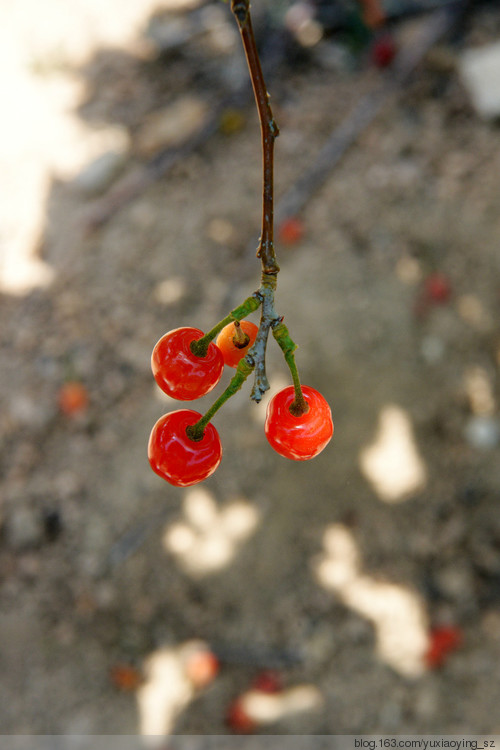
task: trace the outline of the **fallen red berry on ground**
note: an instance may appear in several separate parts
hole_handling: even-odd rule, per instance
[[[450,654],[455,651],[462,645],[463,639],[463,635],[461,629],[455,626],[436,626],[430,630],[428,648],[425,654],[424,659],[425,663],[429,669],[433,669],[441,667],[445,662]]]
[[[281,242],[286,245],[291,245],[295,244],[301,240],[304,234],[304,224],[298,217],[287,217],[280,225],[278,231],[278,235]]]
[[[263,670],[255,676],[251,684],[251,689],[268,694],[275,694],[282,691],[283,687],[281,676],[278,672],[271,670]]]
[[[438,273],[432,273],[424,280],[424,289],[425,297],[431,302],[437,304],[444,304],[449,301],[451,294],[451,285],[448,279],[444,274]]]
[[[191,351],[190,344],[203,337],[203,332],[197,328],[189,327],[181,327],[173,330],[165,334],[156,344],[153,350],[151,361],[152,371],[158,386],[171,397],[182,401],[197,399],[211,391],[219,381],[223,370],[224,364],[221,352],[215,344],[210,343],[205,357],[199,357]]]
[[[219,436],[215,427],[210,423],[206,426],[202,440],[196,441],[190,439],[185,431],[187,427],[196,423],[203,416],[194,410],[178,410],[162,416],[153,427],[149,440],[148,449],[148,456],[152,469],[160,476],[173,485],[182,487],[192,485],[202,481],[208,477],[217,469],[222,457],[222,448]]]
[[[224,327],[217,336],[216,343],[221,352],[226,365],[236,368],[239,362],[246,354],[255,341],[258,332],[258,328],[252,321],[242,320],[240,323],[241,336],[245,338],[246,342],[238,343],[237,339],[238,335],[235,323],[231,323]]]
[[[268,406],[265,424],[265,434],[272,447],[282,456],[296,460],[308,460],[319,454],[326,446],[332,437],[334,429],[330,407],[322,395],[314,389],[308,386],[302,386],[302,391],[305,399],[309,406],[309,411],[301,416],[295,416],[290,412],[290,408],[295,398],[294,386],[288,386],[277,393],[271,400]]]
[[[383,34],[374,41],[371,51],[371,58],[374,65],[379,68],[386,68],[392,63],[397,53],[397,47],[393,37],[389,34]]]
[[[241,734],[251,734],[256,730],[257,726],[256,722],[250,717],[246,711],[241,698],[238,698],[231,703],[226,714],[226,724],[234,733]]]
[[[140,672],[136,668],[131,665],[125,664],[116,664],[111,667],[109,674],[110,680],[115,688],[122,691],[127,692],[135,691],[143,682],[143,678]]]
[[[80,381],[68,381],[61,386],[58,395],[59,410],[67,416],[74,416],[85,411],[88,406],[89,401],[88,392],[85,386]]]

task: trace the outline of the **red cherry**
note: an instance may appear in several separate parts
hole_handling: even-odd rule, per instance
[[[284,245],[294,245],[302,239],[304,232],[304,224],[299,218],[291,216],[283,220],[278,231],[279,238]]]
[[[196,399],[210,392],[220,380],[224,364],[221,353],[214,343],[210,343],[205,357],[199,357],[191,351],[190,344],[204,335],[202,331],[196,328],[188,327],[183,327],[172,330],[161,337],[154,347],[151,360],[151,366],[156,382],[163,391],[172,397],[182,401]]]
[[[320,453],[331,439],[334,429],[330,408],[327,402],[319,392],[308,386],[302,386],[303,395],[310,408],[308,412],[298,417],[289,412],[295,397],[294,386],[288,386],[280,391],[273,397],[268,405],[265,426],[266,437],[273,448],[282,456],[296,460],[306,460],[312,458]]]
[[[196,441],[190,439],[185,431],[187,427],[196,423],[203,416],[194,410],[179,410],[163,415],[155,424],[150,435],[148,447],[148,456],[152,469],[160,476],[173,485],[182,487],[192,485],[207,479],[217,468],[222,458],[222,447],[218,433],[214,426],[210,423],[206,426],[202,440]]]
[[[394,40],[390,34],[384,34],[377,39],[374,43],[371,52],[372,63],[379,68],[384,68],[389,66],[393,61],[397,52],[397,47]]]
[[[237,329],[234,323],[230,323],[221,330],[216,339],[216,343],[221,352],[226,365],[236,368],[239,362],[246,354],[255,341],[258,331],[258,327],[252,322],[246,320],[242,320],[239,327],[242,337],[247,339],[246,343],[237,344]]]

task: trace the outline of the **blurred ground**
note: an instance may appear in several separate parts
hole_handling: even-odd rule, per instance
[[[152,346],[165,331],[185,324],[207,329],[258,286],[259,268],[253,254],[260,226],[260,133],[252,104],[226,114],[225,126],[91,234],[84,227],[106,182],[146,162],[162,144],[175,144],[245,78],[245,70],[232,20],[216,22],[210,36],[183,38],[182,21],[160,24],[156,2],[34,3],[24,0],[2,5],[1,44],[4,108],[1,127],[0,404],[1,475],[0,726],[3,734],[227,733],[226,709],[262,669],[277,669],[286,691],[271,705],[257,731],[279,734],[418,733],[498,733],[500,696],[500,460],[498,409],[500,353],[499,129],[477,117],[456,72],[456,58],[464,48],[499,39],[500,13],[490,4],[471,16],[458,36],[446,38],[362,136],[302,213],[306,234],[294,247],[277,246],[280,265],[277,305],[299,347],[297,358],[303,381],[321,390],[332,406],[336,431],[331,445],[310,464],[290,463],[274,454],[263,437],[264,405],[256,406],[243,391],[214,419],[225,448],[223,462],[210,481],[186,491],[166,486],[149,468],[145,450],[151,425],[171,407],[154,386],[149,364]],[[291,49],[274,72],[269,88],[281,131],[276,154],[276,191],[281,196],[310,164],[332,129],[383,76],[362,54],[353,59],[340,46],[320,44],[296,59]],[[220,673],[207,688],[195,689],[185,673],[186,645],[194,639],[209,645],[220,660]],[[438,669],[426,662],[432,628],[447,625],[463,640]],[[90,403],[71,417],[58,408],[59,391],[67,379],[84,383]],[[452,293],[436,305],[422,295],[426,277],[437,272],[445,276]],[[286,368],[271,342],[268,362],[273,392],[288,382]],[[148,24],[172,44],[162,56],[144,34]],[[115,671],[120,664],[133,669],[129,681]],[[210,11],[231,15],[223,4]],[[210,395],[194,407],[204,411]]]

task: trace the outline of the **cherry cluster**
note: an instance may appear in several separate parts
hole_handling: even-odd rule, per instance
[[[235,321],[223,327],[217,336],[216,343],[210,342],[203,357],[193,351],[193,344],[205,336],[201,330],[191,327],[178,328],[167,333],[156,343],[152,355],[152,371],[158,385],[166,394],[180,401],[194,400],[209,393],[219,382],[225,365],[236,368],[246,376],[247,359],[252,360],[252,349],[258,333],[257,325],[249,321]],[[222,456],[221,442],[216,428],[198,412],[190,409],[180,409],[164,415],[154,425],[149,440],[148,455],[151,466],[156,473],[173,485],[183,487],[198,483],[210,476],[219,466]],[[319,454],[333,435],[333,425],[330,408],[319,392],[309,386],[301,386],[306,407],[301,414],[293,413],[296,394],[294,386],[288,386],[277,393],[269,402],[265,424],[265,433],[270,444],[282,456],[296,460],[307,460]]]
[[[250,0],[231,0],[231,9],[238,25],[247,61],[261,127],[263,179],[262,202],[262,228],[257,255],[261,261],[262,271],[260,288],[207,333],[192,327],[178,328],[165,334],[157,343],[152,354],[152,370],[159,387],[170,396],[181,401],[196,399],[210,392],[220,380],[224,365],[237,369],[229,385],[203,416],[194,410],[180,409],[160,417],[151,432],[148,449],[149,460],[154,471],[175,486],[188,486],[204,480],[216,470],[222,458],[221,442],[217,431],[210,421],[218,409],[239,390],[252,371],[256,376],[250,397],[258,403],[269,388],[265,367],[265,353],[270,332],[280,346],[294,383],[280,391],[269,402],[265,423],[265,434],[271,446],[282,456],[296,460],[307,460],[319,454],[331,439],[334,429],[329,406],[320,393],[311,387],[301,385],[294,357],[296,347],[281,316],[275,310],[274,299],[279,269],[274,248],[273,234],[274,186],[273,182],[274,142],[280,131],[272,112],[254,35],[250,13]],[[259,327],[244,318],[261,307],[261,318]],[[294,226],[293,239],[300,239],[300,226]]]

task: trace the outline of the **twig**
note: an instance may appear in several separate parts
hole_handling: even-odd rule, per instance
[[[273,177],[274,157],[274,141],[279,134],[279,130],[273,115],[258,53],[251,20],[249,0],[232,0],[231,8],[238,24],[247,61],[260,122],[262,137],[263,175],[263,196],[262,229],[257,257],[261,258],[263,274],[277,274],[280,270],[275,257],[273,238],[274,212],[274,181]]]

